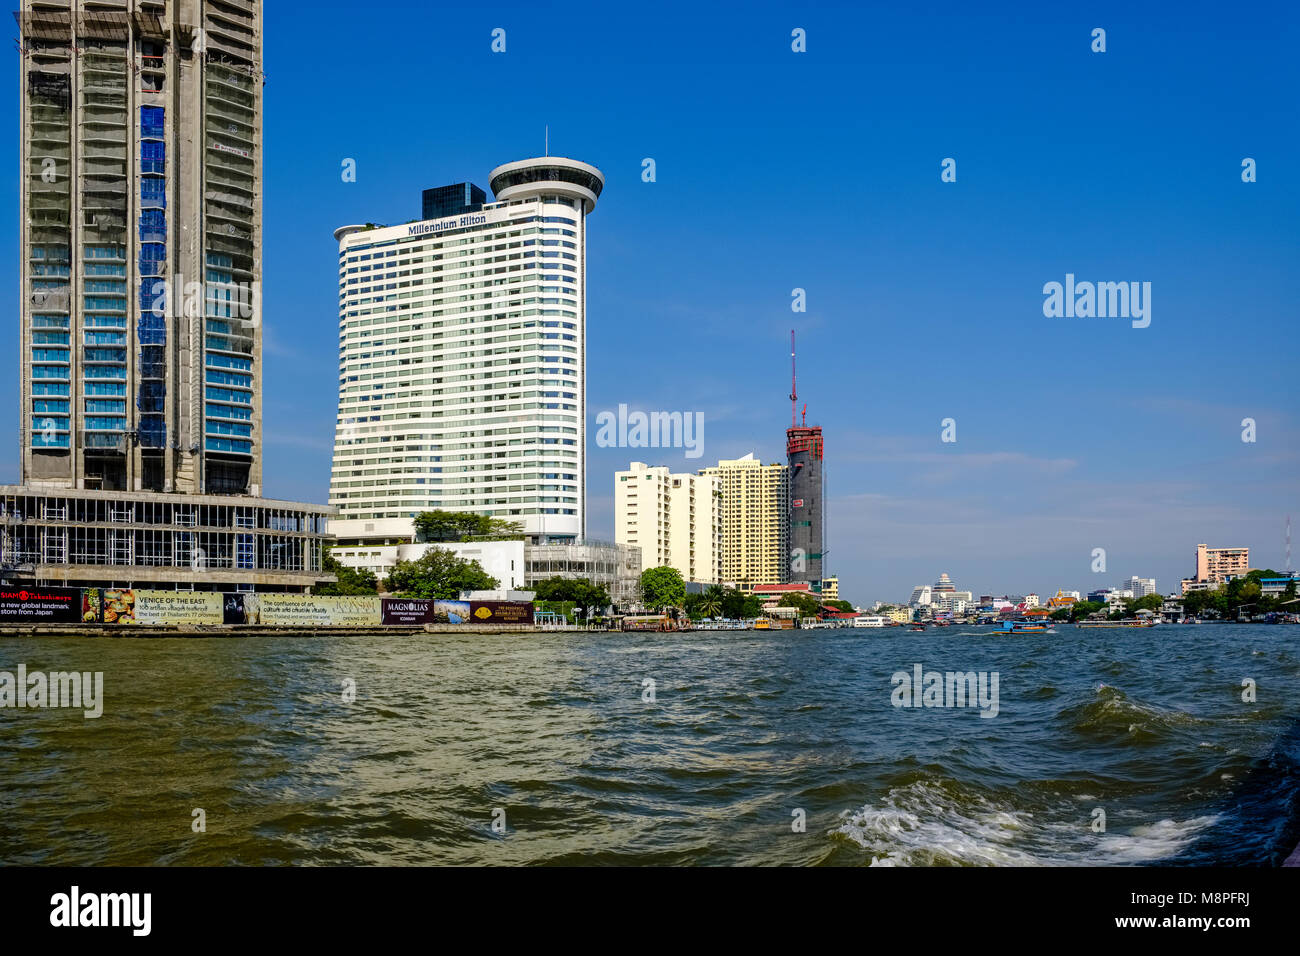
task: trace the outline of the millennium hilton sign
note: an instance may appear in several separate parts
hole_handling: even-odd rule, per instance
[[[487,214],[468,214],[455,218],[430,222],[418,223],[410,226],[408,232],[410,236],[441,232],[452,229],[481,225],[487,222]]]

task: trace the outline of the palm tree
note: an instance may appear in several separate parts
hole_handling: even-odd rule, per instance
[[[697,609],[706,617],[715,617],[720,616],[724,591],[720,585],[712,585],[707,588]]]

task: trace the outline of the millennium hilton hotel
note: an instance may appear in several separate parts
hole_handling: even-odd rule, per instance
[[[339,405],[329,500],[339,516],[329,524],[340,545],[333,553],[345,564],[382,567],[396,557],[376,550],[414,541],[414,515],[429,510],[471,511],[522,524],[529,546],[574,545],[585,540],[585,298],[586,222],[605,184],[598,168],[576,160],[550,156],[508,163],[493,169],[488,180],[496,201],[471,182],[424,191],[421,220],[396,226],[348,225],[338,229],[339,344]]]
[[[249,0],[30,0],[15,15],[20,32],[21,486],[0,486],[0,583],[231,590],[302,591],[331,576],[320,573],[329,508],[260,498],[262,443],[260,286],[262,263],[262,3]]]

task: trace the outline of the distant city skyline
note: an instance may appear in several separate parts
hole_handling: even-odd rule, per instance
[[[510,5],[483,12],[395,1],[381,17],[358,16],[355,4],[321,0],[310,19],[283,5],[265,11],[262,494],[326,502],[338,396],[337,225],[375,220],[406,222],[422,189],[479,177],[504,159],[548,151],[599,166],[607,181],[588,241],[587,429],[604,409],[679,410],[704,414],[703,457],[587,444],[587,537],[613,540],[613,473],[635,459],[685,472],[752,452],[764,462],[782,462],[789,417],[788,329],[799,329],[799,400],[826,436],[826,575],[838,575],[842,599],[900,601],[944,572],[976,595],[1116,587],[1131,576],[1154,577],[1162,594],[1195,572],[1195,546],[1250,547],[1252,567],[1283,569],[1285,515],[1300,512],[1300,391],[1291,354],[1300,188],[1287,169],[1296,149],[1293,51],[1300,36],[1294,9],[1264,6],[1245,18],[1153,19],[1120,6],[1080,16],[1057,10],[837,9],[655,7],[654,16],[578,3],[559,21],[546,8]],[[1066,277],[1150,284],[1145,329],[1124,318],[1045,317],[1043,285]],[[3,379],[0,483],[17,481],[19,387],[15,374]],[[320,81],[361,49],[384,50],[385,84]],[[437,34],[437,71],[462,77],[473,94],[454,114],[433,91],[428,37]],[[3,282],[17,290],[18,229],[0,230]],[[18,101],[0,105],[17,163]],[[9,222],[18,220],[18,190],[0,190]],[[1108,52],[1091,53],[1090,30],[1107,28]],[[807,53],[790,51],[792,28],[807,30]],[[507,30],[507,53],[491,53],[491,30]],[[807,312],[791,313],[793,289],[806,290]],[[943,159],[955,158],[956,182],[940,181]],[[1257,162],[1257,182],[1241,181],[1243,159]],[[1092,572],[1093,549],[1106,549],[1106,572]],[[955,421],[955,443],[941,440],[945,419]],[[351,159],[356,182],[339,175]]]

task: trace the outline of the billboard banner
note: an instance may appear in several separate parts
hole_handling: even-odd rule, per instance
[[[417,625],[433,623],[437,620],[434,599],[382,599],[382,623],[386,625]]]
[[[476,623],[534,624],[534,605],[530,602],[474,601],[470,603],[470,621]]]
[[[278,593],[180,591],[170,590],[30,587],[26,588],[0,588],[0,623],[95,623],[129,625],[264,625],[298,627],[365,627],[381,625],[421,625],[442,622],[454,623],[534,624],[534,606],[531,602],[438,600],[427,598],[381,598],[376,595],[343,596]]]
[[[243,593],[224,593],[223,598],[222,623],[227,625],[248,623]]]
[[[88,589],[84,592],[82,620],[97,621],[108,624],[138,625],[218,625],[223,623],[223,595],[216,592],[147,590],[142,589]]]
[[[244,594],[244,604],[248,623],[271,625],[328,627],[333,626],[367,626],[378,625],[382,623],[381,600],[378,596],[321,596],[287,593]]]
[[[28,589],[0,589],[0,622],[17,623],[61,623],[78,622],[82,620],[82,607],[81,590],[76,588],[34,588]]]
[[[440,620],[444,619],[448,622],[455,624],[464,623],[469,620],[471,608],[469,602],[454,600],[435,600],[435,616]]]

